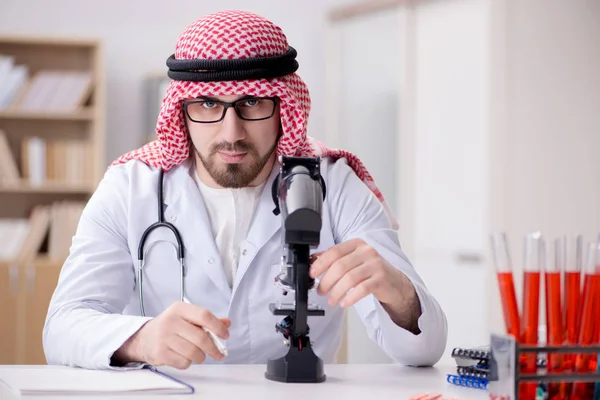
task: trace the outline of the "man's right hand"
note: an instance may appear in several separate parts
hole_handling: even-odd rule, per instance
[[[115,353],[113,357],[113,362],[123,363],[132,362],[144,362],[154,366],[170,366],[180,369],[186,369],[193,363],[203,363],[207,354],[216,360],[222,360],[224,356],[219,351],[208,334],[203,328],[204,327],[210,330],[222,339],[227,339],[229,335],[228,329],[231,325],[231,321],[226,318],[218,318],[206,309],[196,305],[180,302],[173,304],[155,318],[149,321],[125,342]]]

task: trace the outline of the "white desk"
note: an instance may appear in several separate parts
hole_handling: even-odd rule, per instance
[[[292,384],[269,381],[264,376],[266,365],[194,365],[187,370],[182,371],[170,368],[160,368],[165,372],[190,384],[195,388],[195,395],[176,395],[162,396],[169,399],[186,400],[194,398],[202,399],[235,400],[255,399],[268,400],[296,399],[325,400],[377,400],[382,399],[405,400],[421,392],[441,393],[446,397],[454,397],[467,400],[479,400],[488,399],[488,394],[485,390],[456,387],[447,383],[445,379],[447,372],[452,372],[453,368],[437,366],[433,368],[412,368],[391,364],[372,364],[368,365],[341,364],[337,365],[325,365],[326,381],[318,384]],[[0,383],[0,399],[14,399],[15,397]],[[148,399],[148,396],[110,396],[109,399]],[[57,400],[62,397],[39,396],[35,399]],[[101,396],[90,396],[91,399],[101,399]],[[31,397],[18,397],[22,399]]]

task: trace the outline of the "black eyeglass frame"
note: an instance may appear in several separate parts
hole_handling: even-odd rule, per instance
[[[225,102],[208,98],[201,98],[190,100],[184,100],[182,103],[183,109],[188,118],[195,123],[216,123],[223,120],[229,107],[233,107],[238,117],[245,121],[259,121],[272,118],[280,101],[278,97],[245,97],[231,102]],[[237,106],[240,103],[249,100],[269,100],[273,102],[273,109],[271,114],[267,117],[256,119],[249,119],[242,116]],[[188,110],[188,104],[202,103],[203,102],[211,102],[224,106],[221,117],[217,120],[209,121],[197,121],[192,118]]]

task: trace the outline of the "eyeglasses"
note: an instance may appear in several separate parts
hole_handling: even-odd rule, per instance
[[[213,123],[222,121],[229,107],[233,107],[240,119],[248,121],[256,121],[268,119],[274,115],[276,106],[278,103],[278,97],[263,98],[257,97],[245,97],[232,102],[224,102],[216,100],[206,99],[196,99],[183,101],[183,107],[188,118],[192,121],[198,123]]]

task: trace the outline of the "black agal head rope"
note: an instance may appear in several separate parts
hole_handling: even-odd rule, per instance
[[[179,60],[175,58],[174,54],[169,57],[166,63],[169,69],[168,75],[171,79],[185,81],[196,81],[200,82],[262,79],[279,77],[293,73],[298,70],[299,64],[295,59],[297,55],[296,50],[290,46],[287,52],[282,55],[269,57],[234,59],[215,59],[213,60],[201,59],[190,60],[184,59]]]

